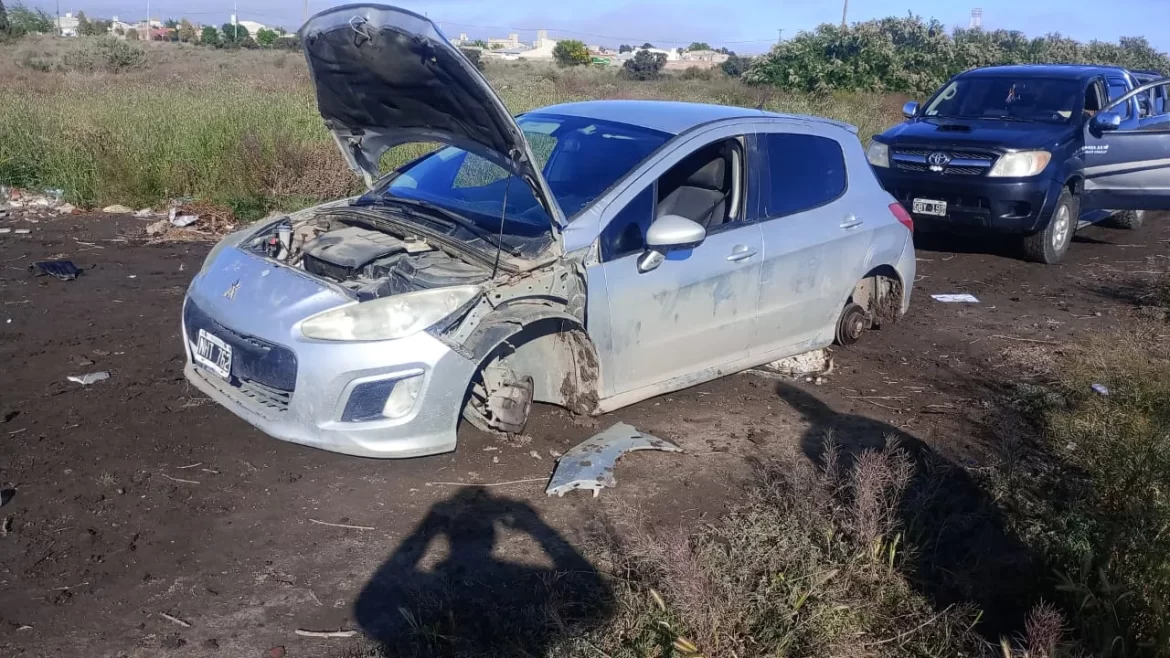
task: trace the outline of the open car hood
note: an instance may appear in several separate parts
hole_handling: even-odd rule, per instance
[[[362,174],[370,188],[380,176],[379,159],[393,146],[414,142],[442,142],[482,156],[525,180],[550,217],[555,237],[566,222],[542,174],[524,134],[480,72],[443,35],[429,19],[409,11],[385,5],[353,4],[332,8],[312,16],[299,32],[315,88],[319,111],[351,168]]]

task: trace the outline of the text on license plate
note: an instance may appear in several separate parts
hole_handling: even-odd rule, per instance
[[[216,336],[200,328],[193,352],[193,358],[196,363],[214,374],[224,379],[230,379],[232,356],[232,347]]]
[[[947,202],[939,200],[935,200],[915,198],[912,203],[912,212],[916,214],[940,216],[945,216],[947,213]]]

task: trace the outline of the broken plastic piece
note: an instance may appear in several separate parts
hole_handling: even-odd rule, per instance
[[[30,267],[38,269],[43,274],[50,275],[64,281],[68,281],[76,279],[82,272],[72,261],[66,260],[50,260],[46,261],[36,261]]]
[[[639,450],[659,450],[669,452],[682,452],[681,448],[671,442],[640,432],[632,426],[624,423],[618,423],[608,429],[592,437],[573,448],[560,457],[551,479],[546,489],[546,494],[561,496],[570,491],[578,489],[591,489],[595,498],[603,487],[612,487],[616,485],[613,472],[617,459],[627,452]]]
[[[1103,396],[1108,396],[1110,393],[1109,389],[1105,386],[1101,384],[1097,383],[1093,383],[1090,388],[1096,393]]]
[[[78,383],[82,385],[88,385],[105,380],[109,379],[110,375],[106,370],[78,376],[69,376],[67,380]]]
[[[968,294],[932,294],[932,298],[937,301],[947,303],[979,303],[979,301],[974,295]]]

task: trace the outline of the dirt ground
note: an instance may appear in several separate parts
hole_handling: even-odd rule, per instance
[[[1081,232],[1066,263],[1051,268],[1022,262],[993,241],[921,247],[911,312],[901,323],[834,352],[835,371],[821,382],[793,384],[745,372],[585,422],[552,408],[541,408],[528,427],[528,440],[509,444],[464,425],[454,454],[406,461],[374,461],[342,456],[272,440],[207,400],[184,382],[179,328],[182,294],[210,245],[199,243],[140,244],[144,221],[125,216],[59,216],[33,224],[11,215],[0,227],[32,228],[31,235],[0,234],[0,487],[16,492],[0,513],[0,656],[263,656],[279,645],[291,656],[326,656],[338,640],[297,637],[295,630],[362,629],[361,602],[374,580],[424,572],[459,549],[459,515],[481,510],[479,556],[537,573],[582,560],[587,533],[607,516],[640,514],[665,527],[717,519],[756,457],[804,459],[826,429],[860,442],[879,427],[902,432],[963,469],[976,470],[996,461],[1002,433],[996,412],[1006,383],[1042,372],[1062,348],[1089,333],[1121,323],[1135,302],[1133,282],[1167,270],[1168,217],[1150,217],[1137,233],[1096,227]],[[584,493],[547,499],[540,481],[468,490],[459,486],[547,478],[555,456],[619,419],[681,445],[687,454],[639,453],[625,457],[616,470],[617,486],[595,499]],[[70,257],[86,272],[74,282],[32,276],[27,267],[36,259]],[[110,379],[86,387],[66,381],[66,376],[108,370]],[[939,303],[930,293],[973,293],[979,304]]]

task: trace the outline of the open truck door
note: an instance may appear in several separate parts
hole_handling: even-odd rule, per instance
[[[1170,210],[1170,115],[1151,113],[1136,120],[1123,120],[1124,108],[1131,98],[1140,95],[1151,96],[1151,90],[1166,92],[1170,86],[1170,79],[1162,78],[1142,85],[1114,100],[1087,121],[1085,128],[1085,144],[1082,156],[1084,181],[1081,203],[1082,210],[1106,209],[1113,210]]]

